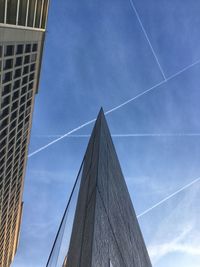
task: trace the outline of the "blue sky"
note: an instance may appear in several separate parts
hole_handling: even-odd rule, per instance
[[[57,135],[62,135],[96,117],[101,105],[106,112],[160,83],[161,84],[107,115],[107,119],[112,134],[139,134],[132,137],[113,137],[121,165],[137,215],[141,213],[172,193],[200,176],[200,135],[200,107],[199,102],[200,64],[191,65],[200,59],[200,15],[200,3],[195,0],[133,0],[132,4],[129,0],[79,0],[58,1],[52,0],[50,9],[39,92],[36,97],[31,140],[29,151],[31,153],[55,139]],[[24,193],[24,210],[19,249],[12,267],[43,267],[46,263],[59,223],[81,163],[89,137],[67,137],[28,159]],[[200,236],[199,231],[200,215],[200,183],[196,183],[186,190],[175,196],[139,219],[140,224],[149,252],[154,267],[200,267]],[[91,134],[92,124],[81,129],[74,134]],[[137,9],[138,14],[150,42],[151,48],[137,17],[133,7]],[[153,136],[140,136],[140,134],[156,134]],[[166,78],[170,78],[163,82],[162,70]]]

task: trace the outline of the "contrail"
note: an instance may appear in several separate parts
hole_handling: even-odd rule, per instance
[[[91,124],[92,123],[96,121],[96,119],[92,119],[94,120],[91,120],[79,126],[80,127],[75,128],[67,133],[63,135],[49,143],[44,146],[43,146],[35,151],[29,154],[28,157],[29,158],[43,150],[47,148],[55,143],[56,143],[64,138],[68,136],[74,132],[75,132],[84,127]]]
[[[140,25],[144,34],[149,45],[156,61],[159,68],[161,72],[164,79],[166,80],[166,77],[162,68],[159,61],[157,56],[155,52],[148,36],[143,24],[141,20],[138,12],[133,2],[133,0],[129,0],[130,3],[133,10],[134,11]]]
[[[151,91],[152,91],[158,87],[166,83],[174,78],[178,76],[187,70],[200,63],[200,59],[191,64],[174,74],[168,77],[166,80],[162,81],[159,83],[153,86],[132,98],[113,108],[106,112],[105,111],[105,115],[106,115],[113,112],[113,111],[117,110],[133,101],[142,96],[145,95]]]
[[[184,186],[178,190],[166,197],[154,205],[143,212],[141,214],[137,215],[137,218],[139,218],[143,216],[151,211],[162,204],[168,200],[172,198],[183,191],[190,187],[196,183],[200,181],[200,177],[199,177],[188,184]]]
[[[112,134],[111,136],[115,138],[138,137],[195,137],[195,136],[199,137],[200,135],[200,133],[134,133],[130,134]],[[77,135],[72,134],[65,137],[70,138],[88,138],[92,135],[88,134],[77,134]],[[43,138],[51,138],[60,137],[63,135],[35,135],[32,137]]]
[[[199,64],[200,60],[199,58],[199,60],[189,65],[178,72],[172,75],[165,80],[153,86],[132,98],[113,108],[104,113],[106,115],[115,111],[116,110],[117,110],[131,102],[144,95],[155,89],[161,85],[166,83],[168,81],[176,77],[187,70],[196,65]],[[70,131],[56,139],[49,143],[45,145],[33,152],[28,155],[29,158],[45,149],[54,144],[73,133],[86,126],[91,124],[96,121],[96,118],[89,121]]]

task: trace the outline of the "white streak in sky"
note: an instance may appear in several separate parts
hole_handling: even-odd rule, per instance
[[[96,121],[96,119],[92,119],[94,120],[91,120],[87,122],[72,130],[63,135],[49,143],[33,152],[28,155],[28,158],[33,156],[34,155],[47,148],[55,143],[56,143],[64,138],[68,136],[74,132],[75,132],[84,127],[91,124],[92,123]]]
[[[162,68],[159,61],[157,56],[155,52],[148,36],[143,24],[141,20],[138,12],[133,2],[133,0],[129,0],[132,8],[135,13],[136,16],[141,27],[143,32],[150,47],[155,59],[160,70],[164,79],[166,80],[166,77]]]
[[[115,138],[119,138],[140,137],[196,137],[200,137],[200,133],[134,133],[132,134],[112,134],[111,136]],[[74,134],[66,136],[68,138],[88,138],[92,135],[87,134],[73,135]],[[32,137],[41,138],[51,138],[60,137],[63,135],[35,135]]]
[[[129,103],[146,94],[155,89],[161,85],[166,83],[168,81],[176,77],[190,68],[196,65],[200,62],[200,58],[199,60],[184,68],[178,72],[169,77],[165,80],[153,86],[132,98],[113,108],[104,113],[106,115],[115,111],[121,108]],[[41,147],[28,155],[29,158],[38,153],[42,151],[52,145],[56,143],[64,138],[77,131],[80,129],[84,128],[86,126],[91,124],[97,120],[95,119],[93,119],[72,130],[63,135],[49,143]]]
[[[157,207],[164,203],[168,200],[172,198],[183,191],[190,187],[196,183],[200,181],[200,177],[196,179],[186,185],[182,187],[178,190],[166,197],[154,205],[138,215],[137,214],[137,218],[143,217],[145,215]]]

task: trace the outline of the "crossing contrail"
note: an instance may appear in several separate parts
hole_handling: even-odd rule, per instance
[[[178,190],[166,197],[154,205],[138,215],[137,214],[137,218],[139,218],[143,216],[151,211],[157,207],[164,203],[168,200],[172,198],[183,191],[190,187],[196,183],[200,181],[200,177],[198,177],[198,178],[194,180],[186,185],[182,187]]]
[[[138,137],[196,137],[200,137],[200,133],[134,133],[130,134],[112,134],[111,136],[115,138]],[[88,134],[72,134],[65,137],[69,138],[88,138],[92,135]],[[60,137],[63,135],[35,135],[32,137],[43,138],[53,138]]]
[[[164,79],[166,80],[166,77],[160,63],[156,54],[149,38],[143,24],[141,20],[138,12],[133,2],[133,0],[129,0],[131,6],[136,16],[141,27],[147,41],[149,45],[154,57],[161,72]]]
[[[132,98],[113,108],[104,113],[106,114],[105,115],[109,114],[119,109],[133,101],[146,94],[150,92],[169,81],[170,80],[171,80],[179,75],[192,67],[200,63],[200,59],[195,62],[191,64],[174,74],[169,77],[165,80],[160,82],[144,91],[143,92],[138,94]],[[57,138],[49,143],[41,147],[28,155],[28,159],[29,158],[33,156],[59,141],[73,133],[85,127],[86,126],[91,124],[96,121],[96,118],[86,122],[78,127]]]

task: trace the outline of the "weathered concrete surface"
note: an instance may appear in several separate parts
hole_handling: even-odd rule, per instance
[[[114,267],[151,267],[150,260],[146,248],[132,204],[114,147],[106,121],[102,110],[101,110],[96,123],[85,155],[84,166],[75,217],[71,239],[68,255],[67,267],[109,267],[111,262]]]

